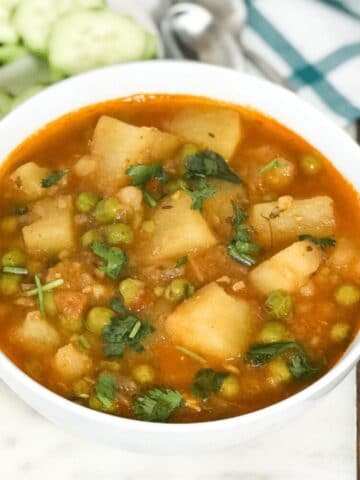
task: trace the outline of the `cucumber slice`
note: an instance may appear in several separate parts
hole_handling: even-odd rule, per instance
[[[72,12],[62,17],[55,25],[49,40],[49,61],[51,66],[70,75],[107,65],[142,59],[146,44],[147,38],[146,32],[129,17],[114,13],[106,10],[90,11],[83,10],[78,12]]]
[[[16,44],[18,41],[18,34],[16,30],[12,24],[10,18],[12,8],[9,3],[9,8],[5,5],[0,2],[0,44]]]
[[[11,45],[7,44],[9,45],[0,45],[0,65],[10,63],[19,59],[27,55],[27,50],[23,47],[19,45]]]
[[[147,59],[153,59],[157,57],[157,50],[158,52],[157,44],[157,40],[155,36],[153,34],[146,32],[145,41],[145,48],[142,55],[142,59],[146,60]]]
[[[38,83],[49,83],[51,80],[51,73],[48,68],[47,63],[42,60],[31,55],[27,55],[27,56],[2,67],[0,67],[0,88],[13,95],[18,95],[26,89],[31,86]]]
[[[0,90],[0,118],[7,114],[11,109],[13,100],[11,96],[5,92]]]
[[[12,101],[11,108],[12,109],[16,108],[18,106],[26,100],[39,92],[45,88],[45,86],[43,85],[37,84],[39,85],[34,85],[30,87],[29,87],[22,92]]]
[[[46,55],[48,38],[53,25],[60,16],[76,8],[100,8],[105,6],[105,0],[22,0],[16,9],[13,16],[13,23],[18,33],[23,40],[26,46],[32,51],[40,55]]]

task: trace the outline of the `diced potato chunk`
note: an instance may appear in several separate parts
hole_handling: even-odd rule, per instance
[[[56,307],[58,312],[66,317],[66,318],[74,320],[81,319],[86,309],[88,301],[88,297],[85,293],[77,291],[65,290],[56,290],[54,293],[54,299]]]
[[[74,345],[70,343],[60,348],[56,353],[53,362],[53,367],[57,374],[62,378],[68,381],[74,380],[83,376],[89,373],[91,369],[92,365],[92,361],[90,357],[85,353],[81,352],[76,349]]]
[[[300,289],[308,281],[310,276],[318,269],[322,260],[322,254],[320,249],[312,243],[308,241],[299,241],[284,249],[259,265],[250,272],[250,279],[256,288],[265,295],[277,289],[283,289],[290,293],[293,293]]]
[[[232,201],[239,203],[243,202],[246,198],[246,192],[243,185],[235,184],[221,180],[211,179],[208,183],[219,189],[215,194],[204,202],[203,207],[203,215],[205,219],[216,232],[223,236],[227,237],[231,234],[232,228],[231,220],[233,215]]]
[[[48,176],[50,172],[47,168],[43,168],[39,166],[33,162],[29,162],[19,167],[12,173],[10,178],[14,182],[14,186],[19,192],[23,194],[26,199],[31,200],[35,200],[41,197],[45,193],[45,189],[41,185],[41,181]]]
[[[341,270],[346,277],[351,278],[356,281],[360,281],[360,250],[359,246],[349,239],[344,237],[337,240],[337,243],[327,262],[329,266],[335,267],[337,269]]]
[[[226,160],[230,159],[241,140],[242,136],[242,130],[241,121],[239,113],[226,108],[211,106],[198,106],[194,107],[186,107],[182,108],[168,121],[164,125],[166,130],[182,137],[205,148],[208,148],[222,155]]]
[[[283,211],[279,210],[279,206],[278,202],[270,202],[253,205],[250,210],[249,217],[249,224],[255,229],[258,241],[265,246],[272,246],[296,240],[299,235],[306,234],[320,237],[333,235],[335,230],[335,222],[333,200],[327,196],[320,196],[301,200],[294,200],[290,206]]]
[[[33,311],[28,313],[22,324],[16,327],[12,335],[12,339],[20,348],[29,353],[38,355],[50,353],[59,347],[60,341],[60,337],[57,331],[49,322],[42,318],[39,311]]]
[[[206,357],[212,357],[223,360],[243,354],[247,348],[251,332],[251,319],[250,308],[247,302],[242,299],[231,297],[216,282],[212,282],[199,290],[191,297],[178,306],[172,314],[166,319],[166,329],[173,342],[183,346]]]
[[[53,254],[65,249],[72,249],[75,243],[73,223],[72,204],[71,196],[61,196],[53,198],[47,198],[36,203],[33,208],[32,213],[37,219],[29,225],[24,227],[22,231],[26,249],[31,252],[43,252],[47,254]]]
[[[191,208],[192,201],[188,194],[179,190],[178,192],[160,202],[156,209],[152,218],[155,224],[155,229],[153,233],[146,243],[146,263],[153,263],[157,261],[162,260],[181,257],[193,251],[209,248],[217,243],[217,241],[200,212]]]
[[[128,178],[125,172],[128,167],[134,164],[151,163],[165,160],[174,155],[181,144],[181,140],[175,136],[161,131],[155,128],[145,127],[138,127],[107,116],[102,116],[98,122],[93,135],[91,151],[98,164],[97,176],[100,183],[107,191],[115,191],[118,187],[127,184]]]

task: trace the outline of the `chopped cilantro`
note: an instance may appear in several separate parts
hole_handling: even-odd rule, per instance
[[[104,354],[107,356],[122,356],[123,353],[126,347],[130,348],[135,351],[140,352],[144,350],[144,348],[141,342],[145,337],[154,331],[154,327],[147,322],[143,322],[137,317],[133,315],[129,315],[123,319],[120,319],[116,317],[113,318],[111,324],[105,326],[102,332],[102,336],[104,340]]]
[[[106,264],[100,267],[100,270],[104,272],[108,277],[112,279],[116,279],[122,270],[127,264],[128,260],[126,253],[118,247],[109,247],[103,243],[99,242],[92,242],[91,247],[92,251],[98,256],[104,260],[105,260]]]
[[[38,275],[35,275],[35,282],[37,290],[40,313],[44,315],[45,313],[44,294],[43,289],[40,278]]]
[[[234,183],[241,183],[240,178],[230,169],[222,156],[215,152],[207,149],[187,156],[185,160],[186,171],[185,178],[193,178],[199,175],[207,177],[212,177],[228,181]]]
[[[144,200],[147,204],[149,207],[154,208],[157,204],[157,200],[151,195],[146,191],[143,191],[143,196]]]
[[[175,263],[175,267],[178,268],[184,265],[188,262],[188,257],[186,256],[182,256],[184,257],[180,257]]]
[[[164,422],[168,420],[174,411],[181,407],[183,401],[183,397],[177,390],[169,388],[152,388],[142,395],[135,398],[133,406],[133,410],[137,418],[145,421],[160,422]]]
[[[207,177],[199,176],[197,177],[198,181],[197,188],[190,189],[186,187],[185,190],[190,196],[192,199],[192,209],[197,210],[202,210],[204,200],[212,197],[216,193],[217,189],[216,187],[208,185],[206,178]]]
[[[52,186],[62,179],[63,177],[69,173],[70,169],[66,168],[68,169],[66,169],[62,171],[55,171],[50,175],[42,180],[41,183],[42,188],[48,188]]]
[[[327,248],[333,247],[336,245],[336,241],[334,238],[330,237],[317,237],[310,235],[306,234],[298,236],[300,241],[308,240],[318,246],[323,250]]]
[[[262,175],[272,170],[273,169],[285,167],[288,165],[288,162],[282,158],[280,157],[274,159],[261,168],[259,172],[260,174],[261,175]]]
[[[237,261],[247,266],[251,266],[255,264],[258,256],[261,251],[261,247],[253,241],[250,235],[254,230],[248,225],[245,222],[248,216],[245,212],[240,209],[233,201],[232,203],[235,216],[233,226],[234,236],[232,241],[228,244],[227,249],[228,254]]]
[[[99,375],[99,377],[95,386],[95,389],[97,397],[106,409],[111,409],[113,405],[113,401],[115,397],[116,393],[116,380],[114,376],[105,374]]]
[[[84,335],[80,335],[78,338],[78,344],[81,349],[85,351],[89,351],[91,347],[91,346],[88,340]]]
[[[225,372],[217,372],[210,368],[205,368],[207,369],[202,369],[197,372],[194,381],[192,385],[191,393],[196,396],[203,399],[207,398],[213,393],[218,393],[222,386],[224,380],[229,374]]]
[[[126,307],[124,306],[122,298],[116,297],[109,302],[109,307],[115,312],[123,316],[129,313]]]
[[[143,164],[135,165],[130,167],[126,170],[126,174],[131,177],[131,185],[143,187],[152,177],[161,182],[166,182],[170,179],[162,167],[161,163],[155,163],[153,164]]]
[[[29,212],[27,211],[29,210],[27,206],[23,206],[19,205],[13,208],[13,211],[15,215],[24,215]]]
[[[23,267],[14,267],[6,266],[4,267],[3,268],[3,273],[6,273],[18,275],[27,275],[28,273],[28,272],[27,268]]]
[[[303,378],[318,372],[319,368],[312,365],[302,345],[296,342],[291,341],[289,342],[276,342],[265,344],[254,345],[245,355],[245,360],[255,367],[258,367],[265,364],[274,358],[279,356],[286,351],[296,351],[294,355],[290,356],[287,365],[292,375],[296,378]]]

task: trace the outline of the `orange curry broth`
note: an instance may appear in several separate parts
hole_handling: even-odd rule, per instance
[[[326,194],[333,198],[336,211],[336,237],[343,236],[353,239],[360,238],[360,214],[358,195],[329,162],[301,138],[273,120],[248,109],[221,104],[206,99],[183,96],[158,95],[154,96],[140,96],[112,101],[91,106],[69,114],[51,123],[29,138],[14,151],[6,161],[1,169],[2,193],[0,200],[0,215],[8,215],[14,199],[9,193],[8,175],[18,166],[28,161],[33,161],[54,170],[70,167],[83,155],[87,153],[94,128],[99,117],[105,114],[139,126],[153,126],[161,129],[164,120],[170,118],[181,106],[212,105],[223,106],[240,112],[244,131],[243,139],[230,163],[232,169],[250,186],[253,178],[252,149],[270,144],[285,157],[295,161],[299,154],[306,152],[314,153],[322,158],[326,166],[320,174],[313,177],[306,177],[299,172],[295,181],[286,193],[298,198],[305,198],[317,195]],[[313,361],[327,361],[321,375],[341,357],[351,338],[344,343],[334,344],[329,337],[329,328],[336,321],[345,320],[352,325],[352,337],[356,334],[359,308],[344,311],[335,306],[330,283],[326,280],[311,299],[298,295],[294,295],[295,311],[287,326],[297,341],[302,342]],[[210,420],[234,416],[262,408],[296,393],[314,381],[319,375],[302,380],[295,380],[275,387],[268,385],[265,368],[254,368],[244,363],[243,359],[236,359],[229,363],[237,369],[240,385],[239,397],[231,401],[215,396],[197,408],[184,407],[174,414],[171,421],[186,422]],[[120,380],[127,384],[129,393],[136,388],[129,379],[133,365],[150,362],[156,371],[155,384],[170,386],[189,393],[194,375],[203,366],[174,347],[166,337],[163,327],[163,320],[159,320],[155,312],[143,305],[137,305],[140,317],[152,321],[157,331],[144,341],[146,349],[141,353],[127,351],[121,361]],[[17,365],[47,387],[56,392],[80,403],[85,403],[75,399],[68,386],[52,373],[50,357],[41,362],[41,366],[9,339],[9,330],[24,318],[25,307],[11,305],[12,298],[0,296],[0,347]],[[247,278],[247,269],[230,259],[223,250],[195,253],[198,263],[203,269],[204,281],[199,283],[189,264],[185,266],[185,277],[197,287],[231,272],[232,277],[240,281]],[[248,299],[258,312],[255,334],[264,322],[264,316],[262,312],[263,298],[248,283],[245,289],[234,293],[228,286],[223,286],[233,295]],[[14,237],[2,235],[0,241],[0,253],[13,246],[24,247],[20,232]],[[62,192],[76,194],[87,189],[85,180],[79,179],[74,175]],[[128,401],[119,402],[117,415],[133,417]],[[345,272],[340,275],[333,273],[335,283],[353,276]],[[101,360],[100,346],[95,346],[93,356],[96,363]],[[206,366],[216,369],[222,369],[223,365],[210,359]],[[252,188],[249,195],[250,201],[259,201],[256,189]],[[270,249],[265,252],[264,258],[271,256],[275,251]],[[104,279],[105,284],[112,283]],[[127,251],[131,255],[131,247]]]

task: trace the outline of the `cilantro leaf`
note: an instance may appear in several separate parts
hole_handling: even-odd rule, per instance
[[[131,177],[131,185],[143,187],[151,178],[154,178],[161,182],[167,182],[169,179],[168,175],[165,172],[161,163],[156,163],[152,164],[140,164],[129,167],[126,171],[126,174]]]
[[[205,177],[200,177],[199,175],[197,189],[190,189],[186,187],[185,190],[190,196],[192,199],[192,204],[191,208],[195,210],[202,210],[204,200],[210,198],[217,192],[217,187],[208,185],[207,181]]]
[[[100,270],[104,272],[108,277],[112,279],[116,279],[120,273],[123,268],[127,265],[128,259],[126,253],[117,247],[109,247],[104,244],[100,242],[94,242],[91,244],[91,248],[94,254],[95,254],[107,262],[105,265],[100,267]]]
[[[178,268],[184,265],[188,262],[188,257],[186,256],[182,256],[184,257],[180,257],[175,263],[175,268]]]
[[[13,211],[15,215],[26,215],[24,214],[28,213],[29,209],[27,206],[17,205],[15,207],[14,205]]]
[[[126,307],[124,306],[122,298],[116,297],[109,302],[109,307],[115,312],[123,316],[129,313]]]
[[[137,317],[133,315],[129,315],[125,318],[121,319],[114,317],[110,325],[107,325],[103,328],[102,335],[104,342],[104,354],[107,356],[122,356],[126,347],[130,348],[138,352],[145,350],[141,342],[144,338],[154,331],[154,327],[148,323],[142,321]]]
[[[143,196],[144,200],[147,204],[149,207],[154,208],[157,204],[157,200],[151,195],[146,191],[143,191]]]
[[[201,175],[208,177],[212,177],[225,180],[234,183],[241,183],[240,178],[230,169],[222,156],[211,150],[207,149],[187,156],[185,160],[186,171],[185,178],[193,178],[194,176]]]
[[[260,169],[259,173],[262,175],[273,169],[278,168],[286,167],[288,164],[288,162],[284,159],[281,157],[277,157],[268,163]]]
[[[305,234],[298,237],[301,241],[307,240],[310,241],[321,248],[323,251],[327,248],[333,247],[336,245],[336,241],[334,238],[330,237],[316,237],[311,235]]]
[[[230,257],[247,266],[251,266],[255,264],[257,260],[257,256],[261,253],[261,246],[254,242],[250,234],[253,232],[253,229],[245,223],[248,217],[247,213],[243,211],[233,202],[232,203],[235,216],[233,224],[233,229],[234,235],[233,240],[228,243],[227,247],[227,251]]]
[[[45,178],[41,180],[41,184],[42,188],[48,188],[52,186],[62,179],[62,178],[70,172],[70,168],[68,168],[61,171],[54,171],[52,174]]]
[[[192,394],[200,398],[204,399],[209,397],[213,393],[218,393],[220,390],[225,379],[229,374],[225,372],[217,372],[212,369],[208,368],[206,369],[202,369],[197,372],[191,390]]]
[[[263,365],[287,351],[295,351],[296,353],[289,358],[287,365],[292,375],[296,378],[303,378],[318,372],[319,368],[312,365],[302,345],[296,342],[291,341],[289,342],[276,342],[265,344],[254,345],[245,355],[245,361],[249,362],[252,366],[257,367]]]
[[[137,418],[144,421],[160,422],[164,422],[168,420],[173,412],[179,408],[180,408],[183,402],[183,397],[177,390],[169,388],[152,388],[142,395],[135,398],[133,405],[133,410]]]
[[[110,409],[112,408],[114,399],[116,394],[116,380],[114,376],[110,375],[103,374],[99,376],[99,377],[95,386],[96,395],[105,408]]]

